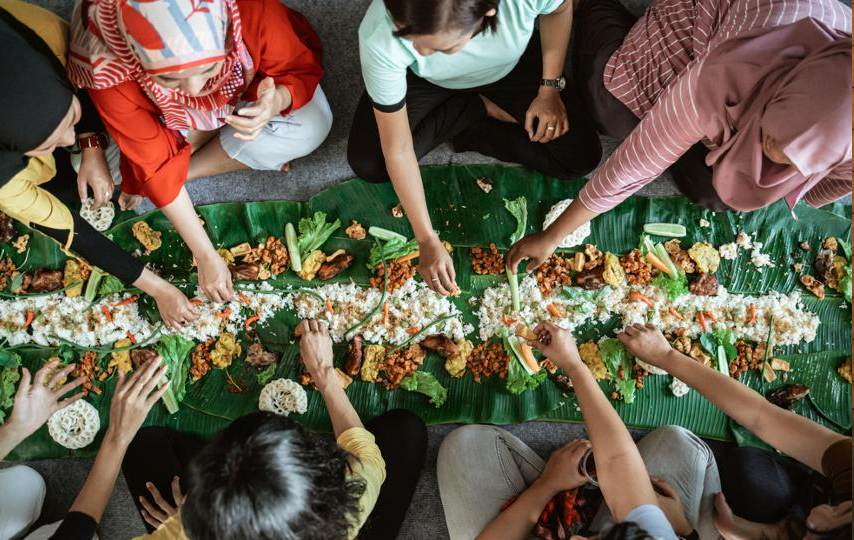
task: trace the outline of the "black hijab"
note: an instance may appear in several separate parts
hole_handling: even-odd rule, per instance
[[[23,153],[34,149],[47,139],[65,116],[71,104],[73,92],[63,66],[43,40],[34,32],[0,7],[0,117],[0,187],[27,166],[28,159]]]

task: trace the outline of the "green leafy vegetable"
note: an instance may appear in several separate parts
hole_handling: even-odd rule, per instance
[[[600,342],[599,347],[600,355],[618,392],[622,397],[625,403],[630,404],[634,402],[636,387],[632,372],[633,364],[632,358],[621,342],[613,337]]]
[[[852,269],[849,261],[849,264],[845,267],[843,277],[839,281],[838,287],[840,292],[842,292],[847,302],[851,305],[852,299]]]
[[[735,344],[735,338],[731,331],[727,330],[717,330],[710,333],[705,333],[700,336],[700,342],[703,347],[712,357],[716,358],[718,370],[725,374],[729,375],[729,362],[736,358],[738,354]]]
[[[404,240],[394,239],[379,243],[375,243],[370,252],[368,266],[370,269],[374,269],[383,262],[389,260],[393,260],[410,254],[418,250],[418,242],[414,240],[407,241],[404,237]]]
[[[528,390],[537,388],[547,377],[546,369],[542,369],[536,374],[529,374],[518,355],[516,350],[512,345],[510,341],[510,337],[505,329],[502,337],[504,346],[506,353],[509,358],[508,365],[508,370],[506,382],[506,389],[512,394],[520,394]]]
[[[105,275],[101,281],[98,291],[97,296],[105,296],[123,291],[125,286],[119,279],[111,275]]]
[[[336,219],[332,224],[326,222],[327,213],[318,211],[310,218],[302,218],[299,222],[299,238],[298,242],[300,255],[304,258],[313,251],[320,248],[332,234],[336,230],[341,226],[340,220]]]
[[[422,371],[416,371],[401,381],[400,387],[406,390],[421,393],[429,397],[432,405],[437,408],[442,406],[446,401],[448,392],[431,373]]]
[[[168,368],[166,376],[170,381],[170,387],[161,398],[169,413],[173,414],[178,411],[180,402],[185,398],[187,378],[189,367],[189,355],[195,345],[193,341],[177,335],[164,335],[156,346],[158,353]]]
[[[527,226],[527,201],[526,197],[522,196],[512,200],[504,199],[505,208],[513,215],[516,220],[516,228],[509,239],[513,245],[524,237]],[[506,273],[510,287],[512,307],[514,313],[521,309],[518,286],[518,273],[513,272],[507,267]]]
[[[275,374],[278,364],[276,363],[272,363],[256,374],[256,379],[259,385],[266,385],[272,378]]]
[[[0,350],[0,425],[5,421],[6,413],[5,411],[12,407],[15,395],[16,385],[20,378],[19,367],[21,364],[21,358],[17,353],[9,351]]]
[[[652,285],[658,287],[664,291],[667,297],[671,302],[689,293],[688,282],[687,278],[683,272],[678,272],[675,278],[660,272],[651,282]]]

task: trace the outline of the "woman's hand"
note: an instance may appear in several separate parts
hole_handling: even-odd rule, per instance
[[[247,141],[255,139],[263,127],[283,110],[288,108],[293,100],[290,93],[285,86],[277,86],[271,77],[266,77],[259,85],[257,91],[257,101],[236,111],[232,114],[225,117],[225,121],[236,130],[235,137]]]
[[[87,198],[87,187],[92,190],[93,208],[98,208],[108,203],[112,197],[115,185],[106,160],[104,150],[100,148],[87,148],[82,150],[81,159],[77,180],[78,192],[81,202]]]
[[[300,358],[315,383],[320,389],[330,376],[333,380],[336,376],[334,371],[333,360],[332,340],[326,322],[311,319],[301,321],[295,330],[294,335],[300,338]]]
[[[143,197],[139,195],[130,194],[122,192],[119,196],[118,201],[119,206],[121,210],[133,210],[139,206],[143,201]]]
[[[683,505],[679,495],[668,482],[662,479],[654,478],[650,478],[657,497],[658,505],[664,513],[676,533],[683,538],[689,536],[694,529],[686,517]]]
[[[534,333],[538,336],[538,340],[529,340],[528,344],[540,351],[561,368],[569,367],[582,363],[580,355],[578,351],[575,339],[570,331],[561,328],[550,322],[545,321],[535,326]]]
[[[630,354],[651,365],[668,370],[668,364],[673,348],[657,327],[648,323],[644,325],[639,323],[630,326],[616,336],[624,345]]]
[[[104,439],[116,443],[121,447],[126,448],[130,443],[144,421],[151,408],[169,387],[169,383],[160,384],[167,371],[167,367],[158,356],[146,363],[128,378],[119,369],[118,380],[111,403],[109,425]]]
[[[538,93],[527,110],[525,118],[525,128],[532,142],[547,143],[567,133],[569,128],[568,115],[564,104],[557,89],[546,87],[541,87]],[[534,128],[534,119],[538,120],[536,130]]]
[[[64,384],[60,384],[71,372],[76,365],[71,364],[55,372],[60,360],[56,359],[45,364],[38,370],[33,378],[27,368],[22,368],[21,379],[15,396],[13,408],[7,426],[14,426],[16,432],[22,440],[38,430],[49,418],[55,412],[83,397],[82,392],[63,400],[61,397],[82,385],[86,378],[80,377]]]
[[[225,302],[230,301],[234,294],[232,281],[230,272],[226,263],[214,250],[211,253],[199,259],[198,264],[199,286],[207,297],[209,299],[215,302]]]
[[[178,289],[165,281],[161,286],[159,290],[152,295],[156,302],[162,321],[169,327],[175,329],[179,328],[185,324],[196,320],[200,315],[188,298]]]
[[[525,271],[529,273],[533,271],[548,260],[552,255],[556,249],[557,245],[545,231],[526,236],[513,245],[507,254],[506,261],[506,266],[514,273],[516,273],[520,262],[525,259],[530,259]]]
[[[537,481],[548,488],[553,494],[577,488],[587,483],[587,478],[579,472],[579,463],[584,455],[591,447],[591,443],[583,438],[571,442],[556,450],[551,454],[543,472]]]
[[[429,288],[444,296],[457,294],[459,290],[455,280],[456,276],[452,258],[440,240],[438,236],[434,235],[424,241],[419,241],[419,260],[418,271]]]
[[[144,521],[156,529],[175,514],[182,505],[186,497],[182,491],[180,485],[180,478],[176,475],[171,482],[171,488],[174,505],[169,504],[154,485],[150,482],[146,482],[146,487],[151,494],[152,502],[144,497],[138,497],[143,508],[141,512]]]

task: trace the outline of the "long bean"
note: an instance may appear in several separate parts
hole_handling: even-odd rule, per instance
[[[387,295],[387,291],[389,268],[383,260],[382,264],[384,277],[383,289],[381,297],[376,306],[369,312],[367,316],[358,322],[345,332],[345,339],[349,341],[353,338],[353,333],[373,318],[375,314],[379,311],[385,302]]]
[[[390,354],[405,347],[418,338],[424,334],[431,328],[436,325],[447,320],[455,317],[455,315],[446,315],[438,318],[422,328],[420,331],[413,335],[402,343],[389,351]]]

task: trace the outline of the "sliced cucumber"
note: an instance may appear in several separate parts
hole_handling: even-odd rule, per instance
[[[97,296],[98,288],[102,278],[105,274],[99,267],[93,267],[87,282],[84,294],[84,299],[89,302],[93,302]]]
[[[370,226],[368,230],[368,234],[378,239],[385,241],[389,241],[394,240],[404,242],[408,241],[406,237],[396,232],[390,230],[375,226]]]
[[[295,272],[301,271],[301,259],[298,242],[298,239],[294,225],[291,223],[287,223],[285,227],[285,236],[287,248],[290,257],[291,267]]]
[[[725,347],[721,345],[718,345],[717,350],[717,354],[718,370],[724,374],[729,376],[729,362],[727,356]]]
[[[651,223],[644,225],[643,230],[648,234],[660,236],[680,238],[687,235],[686,227],[680,224],[670,223]]]

